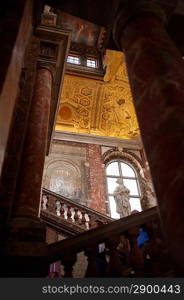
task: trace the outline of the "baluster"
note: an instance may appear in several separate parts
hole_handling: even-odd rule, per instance
[[[60,214],[61,204],[59,200],[58,201],[57,199],[55,203],[56,207],[56,215],[58,216],[62,215]]]
[[[129,257],[131,266],[135,272],[134,278],[135,277],[144,277],[144,261],[142,253],[139,247],[138,248],[137,238],[139,234],[139,229],[140,228],[136,227],[129,230],[128,231],[128,237],[130,245],[130,253]]]
[[[85,212],[83,211],[81,211],[82,217],[81,221],[82,225],[82,226],[86,228],[86,223]]]
[[[44,193],[42,196],[42,208],[43,210],[47,210],[48,206],[48,198]]]
[[[78,208],[75,207],[74,210],[74,223],[78,223],[79,217],[78,212]]]
[[[67,217],[68,221],[72,221],[72,216],[71,209],[71,205],[68,205],[67,208]]]
[[[160,277],[164,277],[164,274],[169,272],[170,273],[172,268],[171,263],[169,259],[167,251],[160,228],[159,227],[159,221],[152,221],[145,224],[145,229],[149,236],[149,240],[143,247],[143,253],[145,260],[145,264],[146,272],[148,276]]]
[[[89,213],[88,216],[88,220],[89,218],[88,225],[88,229],[91,229],[92,225],[92,217]]]
[[[56,200],[58,199],[50,195],[49,198],[49,203],[47,204],[49,204],[48,208],[49,212],[51,212],[55,214],[56,212]]]
[[[98,249],[98,245],[92,245],[88,247],[87,247],[84,253],[87,257],[88,262],[88,266],[85,275],[85,277],[101,277],[99,271],[98,265],[97,263]]]
[[[62,257],[62,259],[61,260],[64,267],[64,277],[72,278],[73,276],[73,267],[76,262],[77,258],[77,255],[74,253],[70,254]]]
[[[120,236],[112,236],[114,237],[110,237],[107,241],[106,244],[109,250],[109,258],[108,273],[108,277],[128,277],[130,274],[132,269],[128,266],[123,264],[123,263],[120,258],[120,256],[118,250],[118,246],[120,243]]]
[[[64,203],[60,201],[61,205],[60,212],[60,216],[61,218],[65,218],[64,215],[65,211],[64,207]]]

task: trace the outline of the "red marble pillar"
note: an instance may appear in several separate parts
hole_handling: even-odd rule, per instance
[[[47,255],[46,232],[45,226],[38,217],[40,204],[42,177],[46,152],[49,119],[51,98],[52,80],[52,74],[48,66],[39,64],[36,77],[36,80],[28,124],[27,132],[25,140],[18,182],[10,221],[7,225],[5,239],[0,248],[1,260],[1,265],[0,276],[23,277],[41,277],[46,276],[49,272],[49,264],[46,259]]]
[[[101,149],[99,145],[90,145],[89,143],[88,148],[88,152],[89,168],[90,198],[91,202],[89,207],[100,212],[106,214],[106,206],[105,202],[106,198],[105,183],[104,184],[105,179],[104,174],[104,170],[102,164],[102,162]]]
[[[174,1],[168,1],[164,7],[164,0],[162,7],[157,6],[157,1],[146,1],[136,0],[136,4],[132,7],[125,1],[124,6],[115,23],[114,32],[114,37],[124,51],[133,98],[142,137],[155,189],[157,196],[171,257],[176,269],[178,275],[184,275],[184,182],[184,87],[184,64],[180,53],[175,47],[167,33],[164,25],[168,15],[173,10]]]
[[[51,98],[52,79],[52,75],[50,70],[42,66],[40,66],[37,71],[37,73],[34,96],[33,95],[32,104],[28,126],[27,134],[24,147],[22,164],[20,172],[20,176],[15,203],[13,209],[13,215],[20,216],[28,216],[37,217],[39,212],[40,201],[42,180],[43,171],[46,152],[49,118]]]

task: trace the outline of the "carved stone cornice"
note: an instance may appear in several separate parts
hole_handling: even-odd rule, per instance
[[[164,24],[168,23],[168,19],[173,12],[177,5],[177,0],[131,0],[131,4],[129,0],[124,0],[121,2],[121,6],[120,11],[115,20],[113,27],[113,38],[119,50],[120,49],[121,51],[120,40],[123,31],[127,26],[130,23],[136,18],[146,14],[153,15],[157,18]]]

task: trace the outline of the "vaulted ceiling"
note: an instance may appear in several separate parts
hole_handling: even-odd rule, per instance
[[[69,131],[69,132],[84,133],[129,139],[137,137],[139,134],[138,126],[132,100],[125,64],[123,53],[117,51],[107,50],[105,59],[106,69],[105,76],[101,79],[95,79],[91,77],[82,76],[80,73],[74,73],[72,74],[66,73],[61,97],[59,111],[56,124],[56,130]]]

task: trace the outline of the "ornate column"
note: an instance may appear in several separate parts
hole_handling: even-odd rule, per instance
[[[176,2],[171,0],[163,1],[153,0],[149,1],[141,0],[136,0],[132,7],[127,0],[122,1],[122,9],[116,20],[114,27],[114,38],[124,52],[126,57],[126,61],[131,88],[135,107],[143,141],[160,209],[164,227],[172,260],[174,262],[177,274],[184,274],[184,211],[183,207],[184,191],[184,145],[183,141],[184,125],[184,71],[183,73],[184,65],[180,53],[172,42],[166,31],[165,26],[169,15],[174,9]]]
[[[24,148],[23,155],[24,159],[22,163],[21,170],[21,177],[19,182],[19,186],[17,192],[17,200],[14,207],[13,211],[13,215],[20,215],[37,217],[38,215],[41,192],[42,176],[43,171],[46,152],[48,132],[49,118],[51,101],[52,81],[52,73],[49,64],[45,64],[38,62],[38,66],[34,94],[32,101],[32,105],[30,115],[27,133]]]
[[[39,40],[39,47],[40,51],[37,60],[37,70],[33,96],[32,100],[27,129],[23,150],[21,164],[16,189],[15,195],[8,224],[6,230],[6,236],[3,244],[1,248],[1,256],[8,256],[8,264],[1,263],[2,267],[0,273],[4,275],[7,273],[14,277],[18,275],[23,277],[46,276],[49,272],[49,264],[47,261],[47,250],[45,225],[39,220],[39,213],[42,183],[42,179],[45,157],[47,153],[49,134],[49,127],[54,126],[53,121],[59,97],[59,92],[63,74],[65,59],[66,59],[69,37],[69,33],[63,31],[59,29],[39,26],[36,30],[36,35]]]

